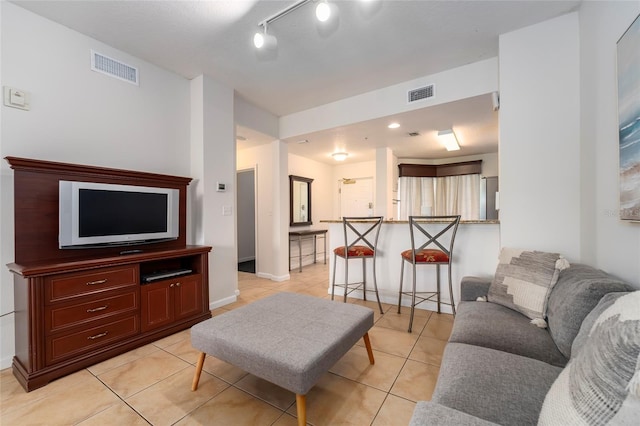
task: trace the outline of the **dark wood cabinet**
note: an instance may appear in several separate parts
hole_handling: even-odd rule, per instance
[[[31,265],[10,264],[9,268],[14,274],[14,284],[16,319],[16,353],[13,363],[14,374],[27,391],[46,385],[49,381],[184,329],[211,317],[208,305],[208,254],[211,248],[203,246],[187,246],[182,249],[152,251],[123,256],[78,260],[73,262],[29,264]],[[149,283],[143,283],[143,277],[154,272],[189,268],[191,273],[175,278]]]
[[[202,305],[202,287],[201,282],[203,278],[199,275],[189,275],[173,279],[165,280],[150,284],[145,284],[141,286],[142,309],[142,331],[148,331],[199,313]]]

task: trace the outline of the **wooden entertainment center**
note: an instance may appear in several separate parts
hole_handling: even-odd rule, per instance
[[[27,392],[43,386],[52,380],[182,330],[211,317],[208,305],[208,256],[211,246],[186,246],[186,190],[191,178],[10,157],[5,157],[14,171],[15,262],[7,265],[14,276],[15,331],[15,355],[13,359],[13,373]],[[179,237],[175,240],[123,247],[58,249],[58,185],[61,180],[172,188],[179,190]],[[148,277],[159,272],[186,270],[191,270],[183,275],[146,282]]]

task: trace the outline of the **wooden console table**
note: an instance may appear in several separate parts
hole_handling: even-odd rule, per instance
[[[324,244],[324,262],[326,265],[326,238],[327,230],[306,230],[304,231],[293,231],[289,232],[289,247],[291,250],[291,242],[296,242],[297,240],[298,246],[299,272],[302,272],[302,240],[313,239],[313,252],[314,264],[317,260],[317,253],[316,242],[318,237],[323,238]],[[289,270],[291,270],[291,255],[289,255]],[[308,254],[303,256],[308,256],[312,254]]]

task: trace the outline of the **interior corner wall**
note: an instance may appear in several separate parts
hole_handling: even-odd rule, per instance
[[[272,193],[273,181],[276,172],[271,152],[272,148],[271,144],[264,144],[259,146],[238,151],[237,156],[236,170],[254,168],[256,181],[256,233],[257,237],[256,258],[256,275],[270,279],[276,273],[274,253],[271,246],[276,237],[271,221],[273,217],[274,203],[278,202]]]
[[[184,176],[189,176],[189,81],[179,76],[32,13],[10,2],[2,1],[0,15],[2,84],[31,92],[31,111],[26,111],[2,106],[0,157],[13,156]],[[5,161],[0,160],[2,249],[0,263],[0,303],[1,307],[0,368],[9,367],[14,353],[13,277],[4,265],[14,261],[13,194],[13,172]],[[140,73],[140,86],[133,85],[90,70],[90,48],[136,67]]]
[[[499,62],[501,103],[499,129],[501,246],[520,247],[561,253],[571,261],[581,261],[580,208],[580,50],[578,13],[572,13],[499,36]]]
[[[583,2],[580,9],[582,113],[582,179],[583,185],[582,222],[584,261],[625,280],[640,289],[640,224],[624,222],[619,219],[618,164],[617,67],[617,41],[640,13],[640,2],[609,1],[605,2]]]
[[[213,246],[213,250],[209,255],[209,295],[210,307],[214,308],[235,301],[237,286],[237,256],[235,202],[236,182],[236,158],[234,108],[234,93],[232,89],[206,76],[202,75],[191,81],[191,113],[192,117],[191,158],[191,174],[199,187],[196,201],[201,211],[201,216],[192,216],[192,221],[202,230],[204,244]],[[226,190],[221,192],[217,191],[217,183],[225,184]]]

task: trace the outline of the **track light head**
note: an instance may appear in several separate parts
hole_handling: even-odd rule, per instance
[[[317,19],[321,22],[325,22],[331,17],[331,13],[332,11],[330,6],[325,0],[322,1],[317,4],[315,12]]]
[[[277,40],[275,36],[267,33],[267,24],[262,24],[264,31],[262,32],[259,31],[255,33],[253,40],[255,47],[259,49],[273,49],[277,47]]]

